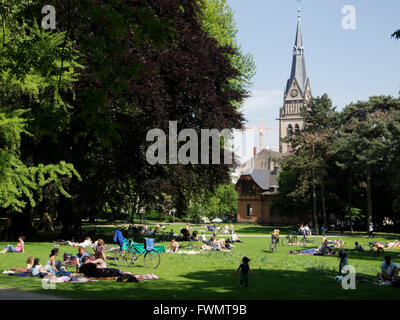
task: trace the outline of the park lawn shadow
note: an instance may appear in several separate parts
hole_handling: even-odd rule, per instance
[[[278,226],[274,227],[268,226],[248,226],[250,227],[245,227],[236,229],[235,231],[238,235],[243,234],[249,234],[266,235],[270,235],[275,229],[279,229],[281,232],[281,234],[286,234],[292,231],[292,227],[282,226]]]
[[[344,290],[339,282],[333,280],[337,274],[333,272],[319,272],[314,269],[309,269],[304,271],[255,269],[250,276],[248,287],[240,288],[239,283],[239,278],[234,271],[225,269],[216,269],[211,271],[189,272],[182,275],[181,280],[175,281],[168,281],[168,279],[152,280],[146,280],[141,283],[121,283],[111,280],[102,280],[97,283],[79,284],[61,284],[65,296],[73,297],[75,293],[71,289],[79,290],[85,299],[106,299],[167,300],[251,300],[311,300],[378,299],[400,299],[400,291],[395,288],[383,287],[376,287],[371,282],[359,283],[356,290]]]

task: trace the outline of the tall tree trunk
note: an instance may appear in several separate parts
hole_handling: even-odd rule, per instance
[[[326,209],[325,192],[325,186],[323,181],[322,180],[321,187],[322,205],[323,223],[326,229],[328,227],[328,223],[326,213]]]
[[[313,186],[313,218],[314,222],[315,234],[319,235],[319,227],[317,213],[317,202],[316,189],[316,185],[314,181]]]
[[[349,209],[350,211],[352,207],[352,171],[353,170],[349,169],[348,184],[348,203]],[[351,234],[353,234],[353,229],[352,220],[350,217],[350,222]],[[351,210],[350,212],[349,214],[351,214]]]
[[[371,176],[371,167],[369,164],[367,167],[367,232],[369,226],[372,222],[372,195]]]

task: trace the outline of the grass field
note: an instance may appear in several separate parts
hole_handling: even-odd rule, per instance
[[[270,238],[268,236],[273,228],[250,225],[236,225],[235,229],[243,242],[235,245],[230,252],[208,252],[196,255],[163,254],[159,268],[155,270],[144,268],[142,256],[134,266],[121,269],[137,274],[155,273],[159,280],[145,280],[141,283],[119,283],[114,280],[104,280],[88,283],[57,283],[55,290],[43,290],[40,279],[13,277],[0,273],[0,287],[25,290],[77,299],[132,299],[139,300],[178,299],[225,299],[229,300],[260,299],[400,299],[400,289],[375,285],[371,281],[358,283],[356,290],[345,290],[334,279],[338,271],[338,256],[310,256],[288,255],[289,250],[299,250],[318,246],[322,240],[319,236],[311,239],[315,242],[307,247],[278,245],[276,253],[269,253]],[[52,242],[32,242],[26,241],[24,254],[12,253],[0,254],[0,271],[13,267],[22,268],[26,266],[27,256],[39,257],[44,266],[53,247]],[[372,279],[379,270],[384,257],[365,254],[349,253],[349,263],[355,267],[357,273],[365,274]],[[239,288],[239,278],[234,273],[245,255],[251,259],[250,266],[254,273],[250,277],[249,288]],[[364,236],[352,236],[348,235],[332,236],[327,239],[344,239],[346,248],[353,248],[355,240],[362,244],[366,244],[370,241]],[[400,250],[393,249],[384,251],[390,255],[395,263],[400,264]],[[77,248],[60,246],[60,260],[64,252],[76,254]],[[384,242],[392,239],[395,235],[383,234],[374,240]],[[168,226],[168,232],[172,227],[176,233],[183,225]],[[114,229],[110,227],[105,237],[107,240]],[[111,260],[109,267],[117,267]],[[4,247],[7,243],[1,242],[0,247]],[[168,248],[170,243],[163,243]]]

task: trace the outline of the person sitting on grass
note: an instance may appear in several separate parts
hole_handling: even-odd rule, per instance
[[[103,239],[98,239],[95,251],[95,259],[103,259],[104,261],[106,260],[105,251],[105,244]]]
[[[178,251],[179,249],[179,244],[175,239],[174,237],[171,241],[170,248],[169,247],[168,252],[174,253]]]
[[[210,242],[206,237],[203,231],[201,236],[202,238],[202,242],[207,245],[211,244],[210,243]]]
[[[238,242],[240,243],[242,242],[239,238],[235,232],[231,234],[233,235],[231,236],[233,244],[234,243]]]
[[[340,248],[342,244],[343,246],[344,244],[344,243],[340,238],[338,241],[337,239],[334,243],[334,247],[336,248]]]
[[[56,259],[59,254],[59,249],[57,248],[53,248],[51,251],[49,258],[44,268],[44,271],[51,274],[51,275],[55,275],[62,271],[61,268],[61,261]]]
[[[346,254],[343,248],[340,248],[339,251],[339,255],[338,255],[340,260],[339,263],[339,275],[343,274],[342,273],[342,270],[344,266],[349,265],[348,259]]]
[[[312,236],[311,231],[307,223],[305,227],[304,226],[304,231],[306,236],[311,236],[311,234]]]
[[[398,275],[399,269],[398,265],[392,262],[390,256],[385,256],[385,260],[381,265],[381,272],[377,273],[377,275],[380,281],[392,281],[393,277],[397,277]]]
[[[47,276],[48,273],[46,272],[42,272],[42,267],[40,263],[40,259],[39,258],[35,258],[33,264],[32,268],[30,269],[29,270],[32,276],[39,276],[43,277]]]
[[[192,241],[197,241],[195,242],[199,241],[198,232],[199,231],[193,231],[193,232],[190,239]]]
[[[27,263],[27,267],[26,267],[28,270],[31,269],[34,263],[34,258],[35,257],[32,256],[28,257],[28,258],[26,262]]]
[[[360,246],[358,242],[355,242],[355,248],[350,251],[357,252],[363,252],[365,251],[361,245]]]
[[[80,246],[78,250],[78,252],[75,257],[75,261],[76,269],[78,270],[80,267],[81,266],[83,257],[90,257],[90,256],[86,251],[85,253],[84,247]]]
[[[13,252],[24,253],[24,244],[25,238],[24,236],[20,236],[18,239],[19,242],[18,243],[16,247],[13,246],[9,244],[2,250],[0,252],[1,253]]]

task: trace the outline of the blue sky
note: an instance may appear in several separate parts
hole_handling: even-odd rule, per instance
[[[247,100],[244,106],[244,113],[249,125],[257,126],[261,117],[265,127],[277,127],[279,110],[282,104],[284,86],[290,74],[292,53],[297,22],[297,11],[300,6],[302,10],[302,30],[306,59],[306,70],[311,83],[312,96],[319,96],[326,93],[331,97],[335,106],[340,110],[349,103],[359,100],[365,100],[374,95],[391,95],[397,97],[400,89],[400,42],[389,37],[394,31],[400,29],[400,0],[303,0],[300,5],[297,0],[228,0],[229,6],[234,10],[238,33],[238,40],[244,52],[249,52],[254,56],[257,67],[257,71],[251,91],[252,97]],[[347,5],[354,6],[356,14],[356,29],[345,30],[342,26],[343,17],[342,8]],[[278,130],[271,130],[264,139],[264,147],[276,148],[278,144]]]

